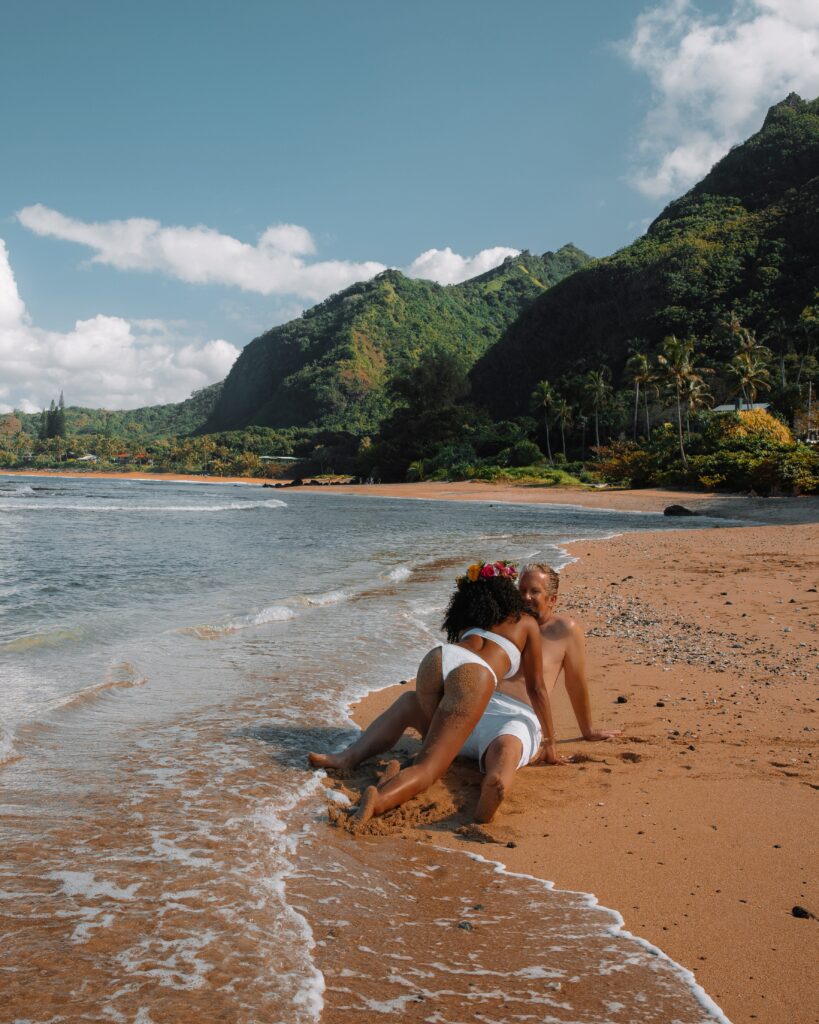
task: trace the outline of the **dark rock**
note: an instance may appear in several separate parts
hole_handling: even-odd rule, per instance
[[[623,695],[619,695],[616,699],[616,703],[620,704],[624,704],[628,702],[628,698],[627,697]]]
[[[296,478],[287,484],[285,486],[293,487],[304,486],[304,481],[300,478]]]
[[[507,849],[508,848],[516,848],[518,844],[516,842],[512,841],[508,841],[506,844]]]
[[[667,506],[664,510],[664,516],[694,516],[699,515],[699,513],[689,509],[683,505],[675,504]]]
[[[658,700],[655,705],[657,707],[665,707],[665,702],[661,700]]]
[[[471,923],[467,921],[462,921],[458,923],[458,928],[463,929],[461,930],[470,931],[474,929]]]
[[[792,909],[791,913],[795,918],[808,919],[815,916],[807,909],[799,905],[795,905]]]

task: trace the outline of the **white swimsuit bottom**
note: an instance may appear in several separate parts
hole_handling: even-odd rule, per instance
[[[500,736],[510,735],[520,739],[523,748],[518,765],[518,769],[528,764],[537,751],[541,743],[542,733],[539,722],[532,708],[520,701],[504,694],[494,693],[485,711],[460,751],[460,756],[477,759],[481,771],[485,771],[484,756],[489,745]]]
[[[460,665],[472,663],[477,664],[491,672],[496,687],[498,682],[496,674],[487,662],[477,654],[459,645],[446,643],[440,645],[441,653],[442,680],[446,680],[451,671]]]

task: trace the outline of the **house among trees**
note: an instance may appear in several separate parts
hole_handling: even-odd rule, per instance
[[[706,410],[706,412],[715,413],[752,413],[762,409],[766,414],[771,407],[770,401],[744,401],[738,397],[731,401],[727,402],[722,406],[716,406],[711,410]]]

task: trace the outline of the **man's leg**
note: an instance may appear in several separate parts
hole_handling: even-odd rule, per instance
[[[371,757],[389,750],[396,745],[405,731],[410,728],[416,729],[424,737],[429,723],[420,708],[415,692],[407,692],[397,699],[390,707],[374,720],[360,736],[349,746],[337,754],[310,753],[308,757],[310,764],[315,768],[351,769]]]
[[[484,755],[485,774],[475,814],[475,821],[481,824],[491,822],[498,808],[509,790],[518,767],[523,750],[522,741],[515,736],[501,735],[490,744]]]

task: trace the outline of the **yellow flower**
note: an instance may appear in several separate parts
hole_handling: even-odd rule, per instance
[[[478,580],[481,569],[481,565],[476,563],[469,566],[467,573],[470,582],[475,582]]]

